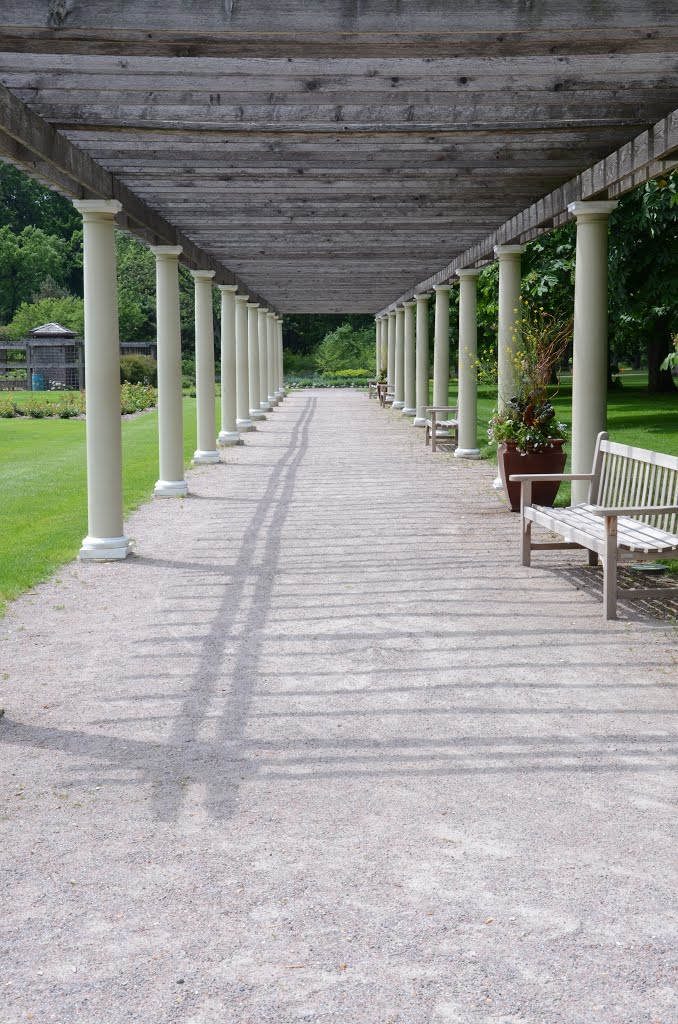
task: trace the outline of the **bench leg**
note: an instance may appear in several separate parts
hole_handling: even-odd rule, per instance
[[[431,415],[431,450],[433,454],[436,450],[437,420],[435,411]]]
[[[597,552],[593,551],[588,551],[588,565],[594,567],[598,565],[599,559]]]
[[[613,516],[606,516],[605,521],[605,553],[603,557],[603,614],[606,621],[616,619],[617,591],[617,518]]]
[[[532,522],[521,517],[521,554],[522,566],[531,567],[531,544]]]

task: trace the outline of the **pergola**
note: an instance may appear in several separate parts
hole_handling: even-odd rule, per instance
[[[678,14],[673,0],[571,0],[492,0],[477,6],[446,0],[144,0],[4,0],[0,33],[0,156],[74,199],[84,215],[87,334],[97,338],[97,351],[87,354],[88,390],[96,389],[98,412],[88,416],[90,535],[82,553],[122,558],[127,549],[118,508],[120,464],[117,415],[117,332],[112,244],[113,220],[154,248],[158,257],[158,336],[161,470],[157,493],[185,493],[180,441],[181,417],[176,271],[179,258],[196,273],[200,462],[218,459],[207,397],[211,378],[207,300],[211,281],[223,289],[222,356],[229,382],[222,397],[222,443],[232,443],[281,394],[281,313],[363,311],[377,314],[377,362],[387,364],[398,407],[421,423],[425,395],[421,367],[428,366],[425,305],[430,289],[436,289],[434,403],[447,402],[449,281],[460,276],[460,457],[475,457],[475,273],[492,258],[500,259],[500,393],[507,383],[520,287],[520,255],[524,243],[575,216],[579,222],[575,314],[573,469],[588,468],[596,432],[604,426],[607,217],[620,193],[678,165]]]

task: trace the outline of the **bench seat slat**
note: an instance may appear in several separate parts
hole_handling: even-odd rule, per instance
[[[596,515],[589,504],[583,504],[567,508],[548,508],[534,505],[524,508],[525,518],[537,524],[558,533],[562,533],[566,539],[592,548],[602,555],[604,551],[605,536],[604,519]],[[659,553],[678,550],[678,536],[628,517],[620,516],[618,520],[618,529],[617,542],[620,549],[649,553],[653,551]]]

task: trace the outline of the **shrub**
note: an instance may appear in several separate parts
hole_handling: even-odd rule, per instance
[[[319,345],[315,353],[316,364],[319,370],[324,373],[334,373],[338,371],[368,366],[374,364],[375,352],[375,335],[373,329],[354,330],[349,324],[345,324],[327,335]]]
[[[44,418],[50,414],[50,409],[47,400],[31,397],[22,405],[21,410],[22,414],[29,417],[37,419]]]
[[[285,375],[307,378],[315,374],[316,366],[316,360],[314,354],[309,354],[297,353],[286,350],[283,353],[283,371]]]
[[[120,357],[120,365],[121,383],[142,384],[157,386],[157,361],[151,357],[141,354],[131,354]]]
[[[125,383],[121,387],[121,413],[127,415],[154,407],[157,403],[157,390],[149,385]]]
[[[373,371],[363,368],[358,369],[348,369],[335,371],[334,376],[340,379],[355,379],[359,378],[372,379],[374,375]]]
[[[17,409],[14,402],[12,400],[5,397],[0,397],[0,418],[15,418],[18,414]]]
[[[84,410],[77,401],[69,397],[57,401],[52,404],[53,413],[58,417],[64,419],[74,418],[81,414]]]

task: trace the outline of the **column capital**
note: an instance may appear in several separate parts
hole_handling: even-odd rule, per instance
[[[255,302],[247,302],[247,308],[258,309],[260,304]]]
[[[222,293],[229,292],[235,293],[238,289],[238,285],[224,285],[220,284],[216,286]]]
[[[248,303],[249,295],[245,294],[235,294],[235,301],[237,302],[244,303]]]
[[[387,318],[391,317],[395,317],[396,314],[396,310],[390,310],[386,315]]]
[[[431,292],[423,292],[421,293],[417,293],[414,297],[417,302],[428,302],[431,296]]]
[[[602,219],[606,218],[618,207],[618,200],[599,201],[601,200],[582,200],[568,204],[568,212],[578,218],[582,216],[588,216],[597,219]]]
[[[274,320],[278,319],[277,318],[277,315],[273,312],[269,311],[267,315],[268,315],[268,317]]]
[[[526,246],[518,244],[503,244],[494,247],[494,254],[497,259],[508,258],[518,258],[525,252]]]
[[[199,270],[191,270],[190,272],[193,278],[197,281],[201,280],[210,281],[215,275],[215,271]]]
[[[90,199],[74,199],[72,201],[74,206],[83,216],[94,217],[98,216],[113,217],[123,209],[122,204],[116,200]]]
[[[259,312],[265,315],[268,314],[268,308],[266,307],[259,306]]]
[[[446,291],[450,292],[451,288],[451,284],[441,284],[433,286],[436,293]]]
[[[469,278],[476,278],[481,272],[481,268],[465,268],[457,270],[457,275],[460,279]]]
[[[404,302],[403,306],[405,307],[403,308],[409,308],[413,307],[417,304],[416,303],[414,299],[412,299]]]
[[[159,246],[151,246],[150,251],[158,258],[177,258],[183,251],[183,246],[178,246],[161,245]]]

